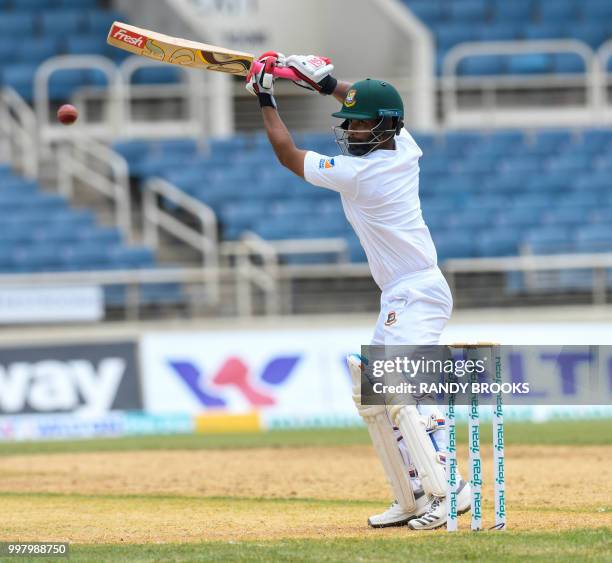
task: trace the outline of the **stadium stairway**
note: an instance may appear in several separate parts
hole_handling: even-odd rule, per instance
[[[404,4],[432,30],[437,48],[437,72],[441,71],[441,63],[446,53],[456,44],[469,41],[561,39],[568,38],[580,40],[595,49],[612,37],[612,3],[608,0],[403,0]],[[555,55],[535,54],[504,56],[486,56],[470,57],[463,60],[459,68],[459,74],[473,76],[507,74],[523,74],[568,73],[585,72],[584,63],[578,55],[568,53]]]

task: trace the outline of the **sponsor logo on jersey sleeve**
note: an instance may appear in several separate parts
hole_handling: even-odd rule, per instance
[[[332,159],[320,159],[319,165],[319,169],[330,169],[334,167],[335,163],[334,158],[330,158]]]

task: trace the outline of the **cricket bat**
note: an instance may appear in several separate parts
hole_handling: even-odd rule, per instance
[[[263,65],[254,59],[252,54],[180,38],[173,37],[116,21],[110,27],[107,43],[113,46],[130,52],[137,55],[147,57],[162,62],[199,69],[223,72],[246,77],[252,65],[258,70]],[[300,79],[291,68],[275,68],[274,76],[291,80]]]

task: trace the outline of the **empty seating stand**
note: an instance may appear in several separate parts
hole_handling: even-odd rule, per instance
[[[122,14],[104,8],[108,3],[95,0],[0,0],[0,56],[3,62],[0,68],[0,87],[4,85],[11,86],[27,101],[31,101],[33,96],[33,77],[38,66],[48,58],[64,54],[88,54],[105,56],[119,63],[127,56],[125,52],[107,45],[106,36],[113,21],[126,19]],[[49,97],[56,102],[67,100],[77,88],[88,86],[99,86],[107,84],[104,76],[92,70],[60,71],[52,77],[49,87]],[[136,73],[133,81],[138,84],[174,83],[181,79],[176,69],[148,68]]]
[[[403,0],[404,4],[431,29],[436,42],[438,67],[436,71],[441,72],[441,62],[450,48],[461,42],[556,39],[572,38],[582,41],[595,49],[612,37],[612,3],[608,0]],[[542,54],[511,56],[475,56],[464,59],[458,69],[459,74],[469,76],[515,74],[572,73],[585,72],[584,63],[578,55],[568,54]]]
[[[26,180],[13,174],[6,165],[0,165],[0,212],[3,218],[0,233],[0,274],[100,270],[118,270],[156,267],[152,250],[145,247],[133,247],[126,245],[120,232],[115,228],[97,225],[93,214],[88,210],[72,209],[62,196],[41,191],[35,182]],[[142,300],[145,304],[180,302],[180,287],[176,284],[157,284],[142,289]],[[107,305],[123,305],[125,298],[125,288],[116,286],[106,289]]]
[[[516,255],[524,249],[534,252],[553,252],[557,246],[564,252],[612,251],[608,238],[598,235],[606,228],[612,228],[612,129],[590,129],[581,131],[551,130],[528,133],[514,130],[490,132],[456,131],[438,135],[414,134],[422,149],[420,191],[423,212],[437,246],[439,259]],[[114,146],[128,160],[132,175],[140,180],[153,176],[163,177],[213,208],[220,220],[223,238],[231,240],[247,231],[253,231],[270,240],[329,237],[342,237],[347,239],[353,261],[363,261],[364,255],[342,212],[339,196],[334,192],[309,185],[280,166],[264,137],[241,135],[225,141],[212,141],[209,152],[201,152],[194,141],[126,142]],[[328,134],[300,135],[297,141],[299,146],[329,155],[337,154],[337,149]],[[597,224],[596,235],[582,229]],[[266,166],[251,166],[254,161]]]

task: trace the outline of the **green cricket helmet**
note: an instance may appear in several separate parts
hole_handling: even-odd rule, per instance
[[[347,93],[341,110],[332,114],[333,117],[344,119],[343,123],[334,129],[336,140],[344,154],[350,154],[354,156],[365,156],[400,132],[403,126],[404,108],[401,97],[395,88],[387,82],[368,78],[352,85]],[[366,141],[356,142],[349,139],[349,124],[351,120],[378,120],[376,126],[370,130],[370,138]]]

